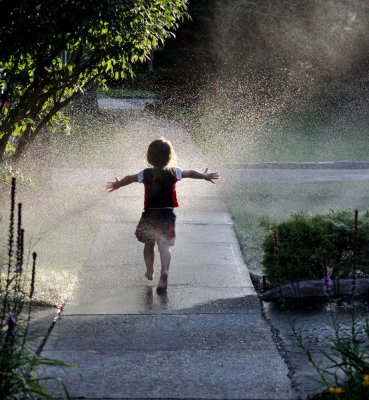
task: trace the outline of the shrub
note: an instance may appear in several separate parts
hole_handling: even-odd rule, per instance
[[[294,214],[286,221],[271,224],[262,245],[264,253],[263,260],[263,267],[267,280],[274,286],[284,283],[301,280],[320,279],[328,273],[334,279],[352,276],[353,271],[363,274],[369,273],[369,211],[364,212],[360,217],[358,222],[357,214],[350,210],[332,211],[328,214],[311,215],[303,213]]]

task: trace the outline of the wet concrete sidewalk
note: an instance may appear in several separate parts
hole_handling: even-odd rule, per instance
[[[173,249],[168,291],[166,295],[158,295],[155,290],[160,268],[158,254],[155,262],[156,276],[152,283],[144,278],[143,247],[133,235],[143,204],[143,186],[137,183],[112,193],[106,192],[106,200],[99,215],[100,227],[81,269],[73,298],[67,304],[43,352],[44,356],[60,359],[79,366],[75,369],[68,369],[62,377],[72,398],[103,399],[151,398],[162,399],[190,398],[197,399],[294,399],[298,397],[291,387],[287,367],[276,347],[269,324],[262,316],[260,304],[250,280],[248,270],[242,258],[229,213],[215,186],[207,182],[186,179],[178,183],[179,208],[177,214],[177,240]],[[141,159],[149,142],[162,135],[171,140],[177,152],[179,166],[201,170],[205,167],[198,150],[184,130],[178,125],[138,113],[125,127],[128,134],[124,144],[127,156],[124,165],[119,166],[120,176],[137,172],[144,167]],[[53,171],[57,185],[80,185],[78,175],[61,169]],[[101,185],[103,180],[113,180],[112,170],[96,172],[96,185]],[[54,394],[61,394],[60,389],[53,387]]]

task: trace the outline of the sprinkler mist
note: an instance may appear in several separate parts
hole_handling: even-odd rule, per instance
[[[186,120],[198,141],[208,155],[223,163],[270,161],[317,161],[366,157],[360,146],[368,150],[366,142],[367,128],[363,122],[367,117],[367,84],[366,61],[362,55],[368,50],[368,10],[364,3],[329,0],[301,2],[271,1],[264,0],[256,2],[241,0],[229,2],[219,1],[204,2],[203,10],[196,10],[200,15],[195,15],[202,23],[202,34],[196,43],[196,54],[207,54],[202,65],[196,65],[196,70],[187,65],[196,84],[190,96],[197,101],[191,104]],[[355,147],[353,135],[360,144]]]
[[[261,0],[257,2],[238,0],[227,2],[218,0],[205,2],[201,16],[202,30],[196,43],[198,58],[195,71],[187,64],[190,78],[181,92],[174,90],[145,111],[100,110],[71,119],[66,129],[61,127],[57,132],[40,135],[18,161],[20,168],[38,182],[36,188],[21,188],[27,203],[26,225],[32,226],[33,240],[29,247],[44,246],[40,251],[51,268],[76,272],[84,259],[101,218],[108,214],[109,204],[104,191],[104,183],[112,177],[135,172],[143,166],[143,158],[148,142],[161,136],[167,137],[177,147],[185,149],[183,129],[187,130],[197,145],[197,151],[178,151],[178,162],[183,168],[208,166],[217,169],[242,163],[281,161],[309,161],[366,159],[369,149],[367,138],[367,83],[365,55],[368,49],[369,11],[363,2],[343,2],[336,0],[323,0],[302,2]],[[262,186],[248,188],[249,194],[231,191],[231,203],[244,208],[249,203],[251,212],[273,214],[282,215],[275,209],[281,200],[276,194],[278,189]],[[284,215],[300,209],[297,204],[302,193],[308,198],[307,190],[294,190],[283,210]],[[330,192],[331,198],[349,200],[347,191],[343,193]],[[158,91],[165,91],[159,84]]]

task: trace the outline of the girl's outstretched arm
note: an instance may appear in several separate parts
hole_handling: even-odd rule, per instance
[[[114,182],[107,182],[106,185],[106,189],[110,192],[111,192],[121,187],[126,186],[132,183],[137,182],[138,182],[138,175],[136,174],[134,175],[128,175],[123,178],[120,180],[119,181],[116,177]]]
[[[214,180],[217,180],[219,177],[219,173],[215,172],[209,172],[208,174],[208,168],[206,168],[203,174],[197,171],[193,170],[183,170],[182,174],[182,178],[202,179],[215,183]]]

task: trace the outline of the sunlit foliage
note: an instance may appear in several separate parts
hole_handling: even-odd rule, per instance
[[[188,0],[63,0],[56,2],[52,0],[4,0],[1,5],[0,24],[0,161],[5,152],[15,152],[14,140],[8,140],[14,137],[23,138],[35,135],[47,124],[54,125],[61,121],[60,110],[93,83],[102,86],[108,79],[121,79],[132,74],[133,64],[148,58],[151,51],[171,35],[186,12]]]

